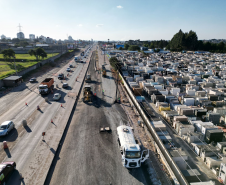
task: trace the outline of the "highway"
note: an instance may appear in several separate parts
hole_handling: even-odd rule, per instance
[[[96,184],[110,184],[125,185],[150,184],[150,179],[149,181],[145,174],[145,167],[134,169],[127,169],[122,166],[121,161],[121,156],[117,141],[116,128],[121,124],[127,124],[128,120],[126,115],[120,104],[113,104],[116,90],[114,80],[111,74],[109,63],[106,67],[107,71],[107,78],[102,78],[101,74],[95,71],[95,55],[94,54],[87,73],[91,74],[92,82],[91,84],[93,91],[96,95],[93,102],[86,103],[82,101],[82,93],[80,96],[71,120],[70,120],[60,146],[57,151],[44,185],[67,184],[79,184],[83,185]],[[100,127],[111,127],[112,132],[99,133]],[[100,68],[103,63],[103,57],[98,54],[99,61],[96,66]],[[102,91],[104,88],[104,95],[102,95]]]
[[[15,161],[17,165],[17,170],[12,175],[7,184],[13,185],[22,183],[27,184],[43,184],[46,175],[53,158],[71,111],[74,105],[75,100],[80,88],[82,79],[83,79],[89,63],[89,57],[86,63],[77,64],[72,60],[61,68],[57,68],[53,71],[38,78],[39,83],[31,84],[22,84],[21,86],[14,88],[12,92],[0,99],[5,105],[5,109],[0,108],[0,121],[12,120],[15,124],[15,129],[9,133],[9,135],[5,137],[1,137],[0,142],[4,141],[8,142],[9,149],[4,150],[0,147],[0,157],[2,161]],[[53,94],[50,94],[43,97],[39,95],[37,88],[41,80],[47,77],[53,77],[55,81],[54,85],[55,85],[54,93],[61,93],[62,97],[59,101],[52,101]],[[61,81],[57,79],[58,74],[63,72],[65,75],[69,74],[64,81],[70,85],[67,89],[63,89]],[[66,72],[66,69],[69,65],[69,63],[75,66],[70,73]],[[28,126],[24,127],[22,125],[22,120],[27,120]],[[46,132],[45,138],[42,137],[42,132]],[[48,96],[48,101],[43,100]],[[38,104],[41,110],[37,110]],[[77,77],[79,81],[75,81]],[[58,84],[58,88],[56,88],[56,84]],[[27,87],[23,89],[25,85]],[[21,176],[23,177],[21,182]],[[22,91],[17,91],[19,89]]]

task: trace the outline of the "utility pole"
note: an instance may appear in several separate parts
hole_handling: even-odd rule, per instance
[[[14,65],[16,73],[17,77],[18,76],[16,67],[15,62],[15,56],[13,57],[14,59]]]
[[[106,45],[104,48],[104,65],[105,63],[105,49]]]
[[[116,73],[116,92],[115,103],[117,103],[117,99],[118,91],[118,70]]]

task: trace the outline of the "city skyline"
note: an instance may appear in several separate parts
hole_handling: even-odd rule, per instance
[[[71,0],[67,0],[64,5],[59,1],[48,0],[48,2],[41,0],[41,4],[45,2],[45,6],[37,9],[35,2],[31,2],[27,0],[23,0],[23,4],[14,0],[9,1],[0,1],[0,6],[5,8],[0,13],[2,17],[7,14],[8,16],[7,20],[2,20],[2,27],[0,31],[0,35],[4,35],[7,37],[16,38],[18,31],[18,25],[21,25],[25,38],[29,38],[29,34],[34,34],[38,36],[42,35],[56,39],[64,40],[70,35],[75,40],[91,40],[89,39],[100,40],[134,40],[138,39],[143,40],[170,40],[180,29],[184,32],[188,32],[192,30],[196,32],[199,40],[218,39],[226,39],[224,19],[226,12],[225,8],[226,2],[222,0],[216,2],[210,1],[193,1],[178,0],[170,1],[164,0],[160,2],[150,1],[143,1],[142,3],[127,1],[116,1],[106,3],[104,0],[94,1],[89,0],[85,3],[79,0],[75,2]],[[31,11],[31,14],[27,13],[27,9]]]

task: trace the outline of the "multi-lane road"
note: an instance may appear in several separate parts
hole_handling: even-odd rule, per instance
[[[22,182],[26,184],[43,184],[47,173],[65,127],[71,111],[74,106],[74,103],[81,86],[81,82],[83,79],[89,63],[89,56],[86,63],[76,64],[73,59],[59,70],[59,68],[57,68],[37,78],[39,82],[34,84],[24,83],[20,86],[13,89],[12,92],[0,99],[1,106],[0,111],[0,122],[3,122],[7,120],[12,120],[15,124],[15,129],[9,133],[9,135],[0,139],[0,142],[7,141],[9,149],[4,150],[0,147],[0,157],[1,161],[15,161],[17,165],[17,170],[12,175],[7,184],[19,184]],[[60,93],[62,96],[59,101],[53,101],[53,94],[47,95],[49,101],[45,101],[44,97],[40,96],[37,88],[41,81],[47,77],[53,77],[55,82],[55,88],[53,93]],[[68,76],[62,82],[66,82],[70,85],[67,89],[63,89],[61,80],[56,79],[59,73],[63,73]],[[66,68],[70,65],[71,63],[74,67],[70,73],[66,72]],[[22,120],[26,120],[28,125],[24,127],[22,125]],[[43,141],[42,132],[47,133]],[[41,110],[37,111],[37,106],[39,106]],[[58,84],[58,88],[56,88],[56,84]]]
[[[103,78],[99,72],[95,70],[96,52],[95,52],[90,62],[88,73],[91,74],[92,83],[90,83],[94,92],[97,96],[92,103],[84,103],[82,100],[82,95],[80,95],[75,111],[63,139],[60,147],[56,154],[45,183],[45,185],[52,184],[50,185],[61,184],[82,184],[86,185],[93,184],[120,184],[124,185],[126,184],[130,185],[134,184],[150,184],[150,181],[145,177],[144,168],[133,169],[129,170],[123,167],[121,163],[121,156],[117,142],[116,127],[122,124],[127,124],[128,121],[124,111],[119,104],[113,104],[115,97],[115,85],[114,80],[111,74],[109,63],[105,66],[107,70],[107,77]],[[97,68],[100,68],[103,63],[103,57],[98,51],[98,56],[99,60],[96,64]],[[99,131],[101,127],[110,127],[112,131],[111,133],[100,133]],[[104,95],[102,94],[102,90],[104,90]]]
[[[73,59],[64,65],[55,67],[55,68],[37,77],[38,83],[24,83],[17,87],[13,88],[10,94],[0,97],[0,123],[11,119],[15,124],[15,129],[7,136],[0,138],[0,142],[7,141],[9,148],[5,150],[0,147],[0,161],[16,161],[18,170],[14,171],[7,184],[13,185],[24,184],[28,185],[53,184],[124,184],[151,184],[147,174],[147,170],[145,166],[137,169],[127,169],[122,166],[120,152],[117,141],[116,130],[117,126],[128,123],[127,115],[119,104],[114,104],[115,98],[116,86],[110,70],[110,66],[108,60],[104,63],[104,58],[100,51],[96,51],[96,45],[94,45],[85,60],[85,63],[75,63]],[[37,88],[41,81],[48,77],[54,78],[54,93],[60,93],[62,96],[59,101],[53,101],[53,93],[45,96],[40,96]],[[82,101],[83,94],[84,80],[87,70],[91,77],[92,82],[90,84],[95,95],[93,102],[86,103]],[[103,78],[100,72],[97,71],[105,64],[107,71],[107,77]],[[112,131],[109,133],[99,133],[100,128],[109,126]],[[66,80],[58,80],[57,75],[63,72],[66,76]],[[70,85],[67,89],[62,88],[62,82],[66,82]],[[72,71],[68,73],[66,70],[70,63],[73,65]],[[24,127],[21,120],[26,120],[28,125]],[[48,97],[48,101],[45,101],[44,97]],[[43,132],[45,132],[45,136],[41,137]],[[38,105],[41,110],[37,110]],[[101,93],[104,89],[104,94]]]

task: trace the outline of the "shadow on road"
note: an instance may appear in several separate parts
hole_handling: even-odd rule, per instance
[[[11,154],[8,148],[3,150],[6,152],[4,153],[6,153],[8,158],[11,158]]]
[[[32,132],[32,131],[29,126],[24,126],[25,130],[29,133]]]
[[[17,129],[14,128],[9,134],[5,136],[0,138],[0,142],[7,141],[7,142],[11,142],[15,141],[18,137],[18,133]]]
[[[6,181],[6,185],[12,185],[10,184],[15,185],[25,185],[24,179],[22,178],[21,177],[22,173],[21,175],[18,170],[14,170],[11,175],[9,179],[7,180]]]

